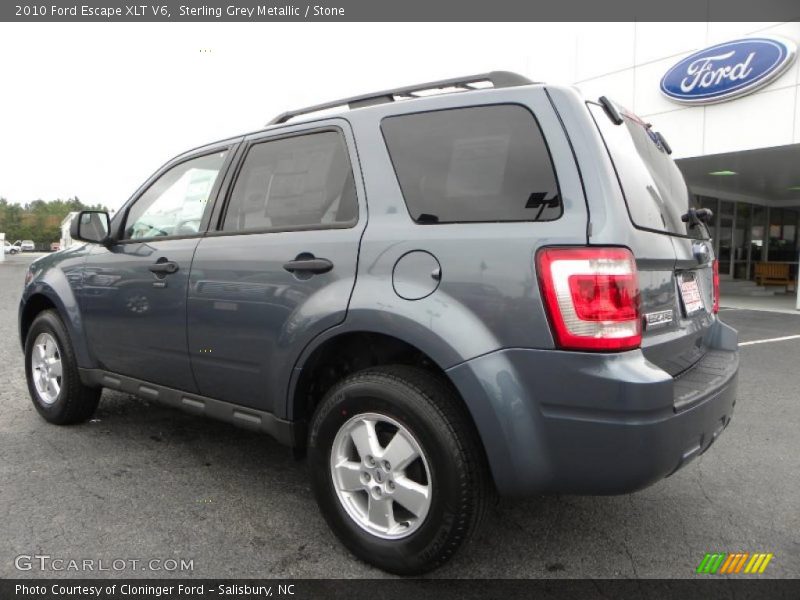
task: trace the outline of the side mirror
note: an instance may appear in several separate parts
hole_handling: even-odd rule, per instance
[[[110,220],[108,213],[104,211],[80,211],[73,219],[70,226],[70,236],[75,240],[83,241],[93,243],[105,243],[109,242]]]

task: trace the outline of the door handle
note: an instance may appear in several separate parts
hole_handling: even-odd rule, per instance
[[[320,274],[328,272],[332,270],[334,265],[329,259],[310,257],[306,258],[296,259],[288,262],[283,265],[283,268],[290,273],[303,272],[314,274]]]
[[[148,269],[155,274],[164,275],[169,274],[173,274],[179,270],[178,264],[172,261],[164,261],[162,262],[157,262],[149,266]]]

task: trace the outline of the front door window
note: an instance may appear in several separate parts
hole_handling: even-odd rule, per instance
[[[129,240],[135,240],[174,236],[192,236],[198,233],[213,188],[228,151],[223,151],[182,162],[169,170],[145,191],[131,208],[127,217],[123,237]]]

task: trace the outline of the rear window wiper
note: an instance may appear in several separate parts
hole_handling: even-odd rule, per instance
[[[661,132],[654,132],[661,146],[668,155],[672,155],[672,149]]]
[[[617,108],[612,101],[605,96],[601,96],[598,101],[611,121],[616,125],[620,125],[624,122],[622,116]]]
[[[682,215],[681,218],[682,222],[688,223],[692,226],[696,226],[702,224],[708,224],[713,217],[713,213],[710,209],[706,208],[694,209],[696,208],[689,208],[688,212]]]

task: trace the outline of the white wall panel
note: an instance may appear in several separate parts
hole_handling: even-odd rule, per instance
[[[794,128],[794,136],[793,141],[796,143],[800,143],[800,88],[795,88],[795,103]]]
[[[689,54],[685,53],[680,55],[639,66],[635,68],[634,110],[639,115],[664,112],[678,109],[685,106],[671,101],[660,92],[660,81],[664,74],[676,63]]]
[[[635,61],[637,65],[663,59],[663,58],[693,51],[705,47],[708,23],[702,22],[676,23],[657,23],[644,22],[636,24],[636,32]]]
[[[605,95],[622,105],[633,110],[634,96],[634,69],[628,69],[626,70],[576,84],[587,99],[595,100],[601,96]]]
[[[712,45],[760,32],[767,28],[781,24],[776,22],[709,22],[708,29],[707,45]]]
[[[673,151],[673,159],[703,155],[704,121],[704,112],[702,108],[692,107],[650,116],[642,116],[646,121],[652,123],[653,130],[662,132]]]
[[[796,90],[792,88],[784,88],[779,90],[755,94],[733,101],[706,107],[704,155],[789,144],[794,140],[792,130],[795,112]]]
[[[634,63],[635,37],[635,23],[594,23],[575,26],[579,28],[576,41],[577,55],[576,81],[581,81],[631,67]]]

